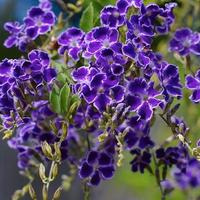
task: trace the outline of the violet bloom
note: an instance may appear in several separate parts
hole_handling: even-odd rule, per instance
[[[62,46],[59,49],[59,54],[64,55],[65,52],[68,52],[69,57],[76,61],[79,60],[80,54],[82,50],[82,45],[84,37],[84,33],[83,31],[79,29],[74,27],[75,28],[68,28],[67,30],[60,34],[60,36],[58,38],[58,44]]]
[[[101,52],[105,49],[112,47],[112,45],[115,45],[118,41],[119,34],[117,30],[113,28],[105,27],[97,27],[93,29],[86,35],[85,39],[86,47],[86,51],[84,54],[85,57],[90,57],[93,55],[95,55],[95,57],[98,57]]]
[[[172,176],[173,176],[176,182],[181,189],[185,189],[196,188],[200,186],[200,179],[199,175],[200,169],[200,165],[199,161],[198,161],[194,159],[189,159],[187,165],[186,170],[184,171],[178,169],[174,169],[172,172]]]
[[[10,33],[10,36],[5,40],[4,45],[6,48],[10,48],[14,46],[18,47],[23,53],[25,51],[27,46],[30,41],[30,40],[27,36],[24,31],[25,27],[25,25],[20,25],[19,22],[8,22],[4,24],[4,29]]]
[[[151,119],[153,114],[153,109],[158,107],[159,106],[163,107],[162,106],[162,100],[157,97],[162,93],[154,89],[154,84],[155,83],[151,82],[149,84],[144,80],[146,79],[139,78],[135,78],[134,80],[129,82],[128,87],[128,91],[129,93],[126,99],[128,105],[131,106],[131,109],[137,112],[141,119],[143,119],[147,121]]]
[[[191,53],[196,55],[200,55],[200,33],[196,32],[192,32],[192,30],[188,28],[182,28],[177,30],[176,31],[174,35],[174,36],[170,42],[169,47],[170,51],[176,52],[182,56],[186,56],[190,54]]]
[[[190,97],[191,101],[193,101],[195,103],[199,103],[200,101],[200,70],[198,70],[195,75],[196,76],[191,75],[187,75],[186,78],[186,88],[187,88],[193,91],[192,95]]]
[[[105,152],[90,151],[88,154],[87,159],[84,160],[81,165],[79,174],[82,179],[86,179],[85,178],[89,179],[89,185],[95,186],[99,185],[101,180],[107,180],[112,178],[114,174],[115,169],[112,156]]]
[[[26,26],[26,32],[27,36],[31,38],[32,40],[36,39],[39,35],[43,35],[50,31],[53,26],[55,23],[55,17],[54,13],[45,9],[43,10],[42,8],[38,7],[32,7],[28,12],[27,16],[24,20],[24,22]]]
[[[165,9],[160,7],[156,4],[150,4],[146,6],[142,5],[141,10],[141,19],[140,19],[142,24],[146,24],[148,26],[153,26],[158,34],[164,34],[169,32],[171,24],[174,22],[174,18],[175,18],[173,14],[173,10],[176,5],[176,3],[170,3],[165,5]]]
[[[128,41],[127,44],[124,45],[122,51],[123,49],[123,54],[132,59],[136,62],[138,66],[140,66],[144,68],[147,67],[147,66],[150,62],[150,58],[148,56],[148,51],[146,51],[143,45],[139,44],[133,43],[133,40],[132,42]]]
[[[151,154],[147,151],[146,150],[142,152],[139,148],[133,150],[132,149],[131,154],[134,155],[134,159],[130,162],[131,166],[132,166],[131,169],[133,172],[136,172],[141,171],[139,172],[144,173],[144,170],[149,167],[149,166],[151,162]]]
[[[141,23],[139,15],[132,15],[129,21],[127,21],[128,32],[127,33],[127,39],[134,40],[134,43],[143,43],[145,45],[150,45],[152,41],[152,37],[154,36],[153,27],[154,26],[148,25]]]
[[[177,66],[173,65],[163,62],[161,65],[162,67],[160,71],[158,72],[158,76],[160,80],[161,84],[161,85],[163,88],[163,95],[165,95],[165,100],[169,100],[170,98],[170,96],[180,98],[182,97],[182,86],[180,82],[179,72]]]
[[[108,6],[104,7],[102,11],[100,16],[101,22],[102,25],[106,25],[110,27],[119,27],[123,25],[125,21],[126,11],[127,11],[128,3],[125,1],[119,1],[117,4],[117,6]],[[123,6],[123,9],[122,9],[119,7],[118,6]]]

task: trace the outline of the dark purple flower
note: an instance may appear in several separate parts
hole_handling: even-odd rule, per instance
[[[200,34],[197,32],[192,32],[192,30],[188,28],[180,28],[182,29],[177,29],[174,35],[174,36],[170,42],[170,51],[173,51],[178,53],[182,56],[186,56],[190,54],[191,53],[196,55],[200,55]]]
[[[77,61],[79,58],[80,54],[82,50],[82,45],[84,37],[84,32],[78,28],[72,27],[73,28],[68,28],[67,30],[60,34],[60,36],[58,38],[58,44],[62,46],[59,49],[59,54],[64,55],[64,54],[67,50],[69,56],[74,60]]]
[[[107,180],[113,177],[115,169],[113,162],[113,158],[108,153],[104,152],[90,151],[87,156],[87,159],[83,161],[81,165],[79,174],[82,179],[86,178],[90,179],[89,180],[88,184],[94,186],[95,186],[99,185],[101,180]]]
[[[188,89],[193,91],[192,95],[190,97],[191,101],[193,101],[195,103],[199,103],[200,99],[200,70],[198,70],[195,75],[196,76],[191,75],[187,75],[186,78],[186,88],[188,88]]]
[[[146,121],[150,120],[153,114],[153,109],[158,107],[159,106],[163,107],[162,106],[162,100],[158,99],[158,96],[162,93],[154,89],[154,83],[152,82],[151,81],[148,85],[146,81],[144,81],[146,80],[141,78],[137,78],[130,82],[129,81],[128,89],[129,93],[126,99],[129,106],[131,106],[132,110],[136,111],[141,118],[141,119],[148,120]]]

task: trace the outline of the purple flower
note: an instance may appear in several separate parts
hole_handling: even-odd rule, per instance
[[[198,70],[195,75],[196,76],[191,75],[187,75],[186,78],[186,84],[185,82],[186,88],[187,88],[193,91],[192,95],[190,97],[191,101],[193,101],[195,103],[199,103],[200,101],[200,70]]]
[[[198,175],[199,174],[200,166],[199,161],[198,161],[194,159],[189,159],[187,164],[186,169],[187,170],[183,171],[179,169],[174,169],[172,172],[172,174],[176,182],[181,189],[186,189],[199,187],[200,185],[200,179]]]
[[[101,19],[101,23],[102,25],[106,25],[110,27],[118,27],[123,25],[125,21],[125,14],[124,9],[125,9],[126,12],[126,8],[124,8],[123,11],[119,8],[114,6],[106,6],[106,8],[105,6],[101,12],[100,19]],[[128,3],[127,5],[125,1],[125,6],[128,6]],[[121,4],[122,4],[122,0],[121,3],[119,2],[117,3]]]
[[[107,153],[106,152],[90,151],[87,156],[87,159],[84,160],[81,165],[79,174],[82,179],[88,178],[89,180],[88,184],[94,186],[96,186],[100,184],[101,179],[106,180],[110,179],[113,177],[115,169],[113,162],[113,158]]]
[[[132,167],[131,168],[132,171],[134,172],[141,171],[139,172],[144,173],[144,170],[149,167],[149,166],[151,162],[151,154],[149,152],[145,151],[141,152],[141,150],[139,149],[135,149],[131,151],[131,154],[134,155],[134,158],[130,163]]]
[[[80,54],[82,50],[82,45],[84,37],[84,32],[81,30],[77,28],[70,28],[68,29],[62,33],[61,34],[58,38],[58,44],[62,46],[59,49],[59,54],[64,55],[64,54],[67,50],[69,56],[74,60],[76,61],[79,60]]]
[[[27,45],[30,41],[30,40],[26,35],[24,32],[24,25],[20,25],[19,22],[8,22],[4,24],[4,29],[10,33],[10,36],[5,40],[4,45],[6,48],[10,48],[14,46],[19,47],[20,50],[24,52],[26,49]]]
[[[128,83],[128,91],[129,93],[126,99],[128,105],[131,106],[131,109],[137,112],[141,119],[148,120],[146,121],[150,120],[153,114],[153,109],[158,107],[159,106],[163,107],[162,106],[162,100],[158,99],[158,96],[162,94],[161,93],[154,89],[154,83],[152,82],[151,81],[148,85],[146,81],[144,81],[146,80],[141,78],[137,78]]]
[[[153,27],[150,25],[148,25],[141,23],[140,16],[138,15],[132,15],[129,21],[127,21],[128,32],[127,33],[127,39],[128,39],[134,40],[134,43],[141,43],[141,42],[145,45],[150,45],[152,41],[152,37],[154,36]]]
[[[178,69],[175,65],[173,65],[166,63],[162,63],[161,66],[162,66],[161,70],[159,70],[158,74],[161,84],[161,85],[163,88],[163,94],[165,95],[165,99],[168,100],[169,100],[170,96],[180,98],[182,97],[182,86],[180,82],[179,74]]]
[[[90,57],[94,54],[97,58],[99,54],[100,53],[105,49],[109,48],[113,45],[117,43],[119,34],[117,30],[113,28],[105,27],[97,27],[93,29],[92,30],[92,31],[87,34],[85,38],[86,48],[85,57]]]
[[[46,10],[41,9],[43,8],[37,7],[32,7],[28,12],[27,16],[24,20],[24,22],[26,26],[26,33],[30,38],[34,40],[35,39],[40,35],[42,35],[48,32],[55,23],[55,16],[53,12]]]
[[[148,56],[148,52],[145,51],[143,46],[142,46],[135,44],[134,43],[129,41],[128,43],[124,45],[122,50],[123,50],[124,55],[125,55],[135,61],[138,65],[139,66],[143,67],[145,68],[150,62],[150,60]]]
[[[186,56],[190,54],[191,53],[196,55],[200,55],[200,34],[196,32],[192,32],[192,30],[188,28],[183,28],[176,30],[176,31],[173,38],[171,40],[169,46],[170,44],[169,50],[170,48],[170,51],[176,52],[180,54],[182,56]]]

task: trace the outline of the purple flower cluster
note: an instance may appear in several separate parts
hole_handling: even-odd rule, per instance
[[[55,144],[59,143],[60,161],[66,159],[78,169],[80,178],[89,185],[96,186],[100,184],[101,180],[107,180],[112,178],[117,168],[121,164],[124,151],[129,151],[133,158],[130,163],[132,171],[144,173],[145,169],[158,176],[160,187],[167,188],[169,184],[163,174],[163,180],[159,180],[159,166],[165,169],[175,166],[176,170],[173,175],[182,188],[199,185],[199,179],[195,176],[200,167],[196,160],[191,159],[188,152],[185,138],[189,129],[184,121],[174,115],[180,104],[173,105],[175,99],[181,99],[183,95],[178,67],[165,61],[159,52],[155,52],[152,45],[155,37],[169,33],[175,17],[173,11],[176,3],[169,3],[162,6],[155,4],[145,5],[142,0],[117,0],[116,5],[109,5],[103,8],[100,14],[100,25],[86,33],[79,28],[74,27],[68,28],[55,37],[56,47],[54,53],[50,55],[41,49],[34,49],[28,53],[28,58],[10,60],[6,59],[0,62],[0,115],[4,132],[11,132],[12,137],[8,142],[9,146],[18,151],[18,166],[22,169],[27,169],[36,163],[32,161],[43,162],[50,160],[43,150],[44,141],[49,145],[54,154],[56,150]],[[40,0],[39,6],[31,8],[28,12],[23,24],[7,22],[4,28],[11,34],[5,42],[7,48],[17,46],[20,50],[25,51],[30,43],[40,36],[48,33],[55,24],[55,15],[51,10],[53,5],[47,0]],[[187,28],[183,28],[176,31],[174,37],[170,42],[170,50],[177,52],[182,56],[187,56],[191,53],[200,55],[200,35]],[[156,143],[152,136],[151,128],[159,115],[172,130],[172,140],[179,138],[181,142],[176,146],[168,146],[168,140],[162,145]],[[194,75],[186,75],[186,88],[193,91],[190,99],[197,104],[200,100],[200,70]],[[152,168],[152,161],[156,167],[155,174]]]
[[[10,35],[3,44],[8,48],[10,48],[14,46],[18,47],[21,51],[25,51],[26,50],[28,45],[39,36],[45,34],[50,31],[53,26],[55,23],[55,15],[51,10],[51,3],[47,0],[41,0],[39,6],[35,7],[32,7],[29,11],[28,9],[27,15],[24,19],[22,25],[18,22],[9,22],[5,23],[4,27],[6,31],[8,31]]]
[[[139,171],[144,172],[144,169],[149,168],[152,158],[150,151],[155,145],[150,136],[150,125],[154,115],[157,110],[164,110],[168,102],[173,98],[182,98],[182,86],[180,82],[178,68],[174,65],[169,64],[163,60],[162,56],[152,50],[151,43],[156,35],[166,33],[170,30],[170,26],[174,20],[173,10],[175,3],[167,4],[163,9],[155,4],[143,5],[142,1],[138,1],[118,0],[115,6],[106,6],[101,12],[101,26],[97,27],[86,33],[77,28],[69,28],[58,36],[59,52],[60,55],[67,55],[72,61],[71,66],[82,63],[80,58],[84,58],[86,62],[79,67],[73,70],[71,74],[75,83],[72,87],[74,92],[78,94],[84,103],[78,110],[74,119],[75,127],[87,130],[92,138],[98,138],[100,142],[96,142],[93,148],[80,163],[80,177],[87,180],[89,185],[98,185],[101,179],[108,179],[113,176],[116,166],[119,144],[117,138],[122,137],[125,143],[122,148],[130,150],[134,157],[131,163],[132,171]],[[105,144],[112,139],[112,154],[105,152]],[[136,12],[128,18],[127,16],[128,10],[135,6]],[[120,33],[119,28],[123,30],[123,27],[127,29],[125,33]],[[153,76],[157,77],[157,83],[151,80]],[[101,158],[107,160],[105,165],[101,163]]]
[[[53,136],[49,133],[46,129],[44,134],[40,133],[45,131],[41,129],[40,123],[47,122],[47,117],[55,117],[53,112],[51,111],[50,106],[48,102],[48,93],[52,86],[53,82],[56,77],[56,71],[50,65],[50,59],[47,53],[37,50],[33,50],[28,54],[28,59],[24,59],[12,60],[4,59],[0,64],[0,111],[4,130],[12,130],[16,133],[16,137],[11,139],[9,142],[10,146],[17,149],[19,152],[19,159],[21,158],[19,166],[22,168],[27,167],[26,165],[29,160],[28,157],[34,154],[34,149],[35,151],[40,144],[39,140],[45,140]],[[32,144],[35,148],[28,147],[27,142]],[[21,156],[27,153],[25,157]],[[30,141],[34,140],[34,142]]]

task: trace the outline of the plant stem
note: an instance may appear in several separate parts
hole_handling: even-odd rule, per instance
[[[84,200],[90,200],[90,189],[86,182],[85,182],[83,186],[84,198]]]

